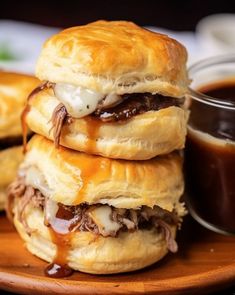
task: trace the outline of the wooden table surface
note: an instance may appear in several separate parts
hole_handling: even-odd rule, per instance
[[[185,218],[182,228],[178,235],[179,252],[176,254],[169,254],[162,260],[154,265],[143,270],[125,274],[102,276],[89,275],[84,273],[76,272],[70,277],[65,279],[50,279],[44,276],[43,271],[46,263],[30,254],[24,247],[22,242],[12,226],[7,221],[3,214],[0,218],[0,288],[12,292],[24,294],[138,294],[142,293],[149,294],[206,294],[210,292],[214,294],[220,290],[227,290],[225,294],[233,294],[233,289],[228,289],[235,284],[235,237],[223,236],[209,231],[203,228],[189,217]]]

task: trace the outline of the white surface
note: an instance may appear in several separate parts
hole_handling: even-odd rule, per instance
[[[186,47],[188,51],[188,64],[190,65],[199,60],[219,53],[220,54],[227,53],[229,48],[229,52],[235,52],[235,41],[227,42],[226,41],[231,40],[232,37],[235,38],[235,33],[229,33],[232,29],[235,30],[235,15],[219,15],[207,17],[199,23],[196,34],[192,32],[176,32],[154,27],[148,27],[152,30],[164,33],[176,39]],[[5,45],[13,55],[17,57],[17,60],[13,61],[0,61],[0,68],[8,70],[11,70],[28,73],[34,73],[35,63],[40,52],[43,43],[52,35],[60,30],[59,28],[52,28],[28,23],[6,20],[0,20],[0,48]],[[214,37],[214,33],[211,29],[216,27],[221,29],[220,32],[220,36],[229,36],[224,39],[220,38],[219,43]],[[227,43],[226,45],[221,43]]]
[[[51,28],[38,25],[21,22],[5,20],[0,20],[0,48],[3,46],[8,48],[13,55],[17,57],[16,61],[0,61],[0,69],[13,70],[19,72],[30,73],[34,72],[35,63],[38,56],[40,52],[42,45],[47,38],[60,30],[57,28]]]
[[[196,28],[196,34],[198,37],[198,44],[202,49],[207,56],[235,53],[235,14],[214,14],[216,15],[211,15],[202,19],[198,24]]]

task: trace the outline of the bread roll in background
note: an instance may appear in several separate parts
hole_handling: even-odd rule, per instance
[[[24,74],[0,71],[0,209],[1,211],[4,207],[6,196],[6,188],[13,180],[15,178],[18,166],[23,159],[22,146],[23,141],[22,136],[21,119],[21,113],[25,107],[28,95],[33,89],[39,85],[39,80],[35,77]]]

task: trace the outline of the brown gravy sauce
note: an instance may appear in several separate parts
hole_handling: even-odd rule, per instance
[[[53,262],[46,267],[45,272],[46,276],[57,278],[70,276],[74,272],[67,264],[67,258],[69,254],[69,251],[71,247],[72,235],[70,228],[73,219],[70,211],[65,210],[61,205],[58,210],[55,218],[53,222],[48,225],[49,230],[52,242],[56,245],[57,249],[56,250],[56,254],[53,260]]]
[[[13,147],[22,145],[22,136],[10,136],[8,137],[0,138],[0,151],[5,149]]]
[[[99,139],[99,134],[100,128],[102,124],[102,121],[99,120],[90,116],[87,116],[83,118],[85,120],[87,135],[87,140],[85,144],[86,146],[86,152],[88,153],[92,153],[96,151],[96,144],[98,137]]]
[[[198,216],[209,224],[227,232],[235,233],[235,138],[235,110],[227,110],[207,105],[193,100],[191,106],[190,126],[187,138],[185,153],[185,165],[186,191],[190,199],[190,205]],[[235,102],[235,80],[231,81],[224,81],[204,86],[198,90],[209,96],[221,99],[225,99],[231,102]],[[195,129],[201,131],[195,133]]]
[[[53,262],[46,267],[45,272],[46,276],[57,278],[70,276],[73,272],[73,271],[67,264],[67,259],[68,253],[70,249],[70,242],[71,244],[70,238],[70,234],[61,234],[57,233],[51,226],[49,228],[52,241],[56,246],[57,247],[56,251],[56,255],[53,260]]]
[[[28,129],[26,121],[26,117],[30,110],[30,106],[31,105],[27,104],[24,109],[21,115],[21,124],[22,128],[23,144],[23,153],[26,153],[27,149],[27,137]]]
[[[27,102],[22,112],[21,117],[21,121],[23,140],[23,152],[26,153],[27,149],[27,137],[28,129],[26,119],[27,115],[30,111],[31,105],[30,107],[30,102],[34,97],[37,94],[43,90],[48,88],[52,88],[54,84],[49,82],[44,82],[44,83],[35,88],[29,95],[27,101]]]

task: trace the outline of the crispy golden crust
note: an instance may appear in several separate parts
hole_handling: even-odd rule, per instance
[[[13,136],[18,136],[22,134],[20,120],[20,116],[29,94],[39,83],[38,79],[32,76],[24,75],[25,74],[12,73],[0,71],[0,138],[8,137]]]
[[[73,151],[62,147],[56,149],[52,142],[36,134],[29,143],[28,149],[29,149],[22,167],[26,167],[34,166],[38,168],[41,174],[45,179],[47,184],[50,198],[57,202],[67,205],[76,205],[85,202],[89,204],[98,203],[106,203],[121,208],[136,208],[145,205],[152,207],[157,205],[171,212],[177,204],[183,191],[182,158],[175,153],[166,156],[140,162],[135,161],[115,160]]]
[[[71,235],[70,242],[70,248],[68,252],[63,253],[63,258],[65,255],[67,264],[73,269],[88,273],[99,274],[106,274],[124,272],[140,269],[156,262],[166,255],[167,251],[167,245],[162,233],[159,233],[154,230],[138,230],[134,232],[121,232],[117,238],[98,236],[88,232],[76,232]],[[28,205],[24,215],[24,219],[30,228],[34,230],[30,236],[26,233],[24,225],[17,220],[17,213],[15,216],[14,223],[19,233],[25,242],[28,250],[35,255],[51,263],[56,255],[57,249],[56,245],[52,241],[50,232],[44,224],[43,211]],[[175,237],[176,227],[172,225],[172,231]],[[17,212],[17,201],[14,208]]]
[[[6,189],[9,184],[13,181],[16,175],[19,164],[21,163],[23,159],[22,146],[18,146],[20,147],[14,147],[10,148],[0,151],[0,210],[4,209],[6,194]]]
[[[175,97],[180,97],[184,95],[187,90],[187,86],[189,82],[186,70],[186,64],[187,54],[186,50],[181,44],[165,35],[151,32],[138,26],[133,23],[124,21],[98,21],[87,25],[74,27],[65,30],[53,36],[45,43],[37,64],[36,71],[36,76],[40,79],[58,83],[59,82],[67,83],[76,85],[91,89],[103,93],[116,93],[120,94],[138,92],[145,92],[158,93]]]
[[[152,158],[158,155],[167,154],[175,150],[183,148],[185,143],[186,129],[188,115],[188,111],[181,108],[172,106],[158,111],[150,111],[143,114],[137,115],[126,121],[109,123],[104,123],[89,116],[79,119],[73,119],[71,124],[63,126],[60,144],[76,150],[107,157],[131,160],[144,160]],[[30,128],[35,132],[53,140],[52,123],[51,119],[54,110],[59,103],[58,99],[53,95],[53,90],[49,89],[40,92],[34,96],[30,102],[31,109],[27,116],[27,122]]]

